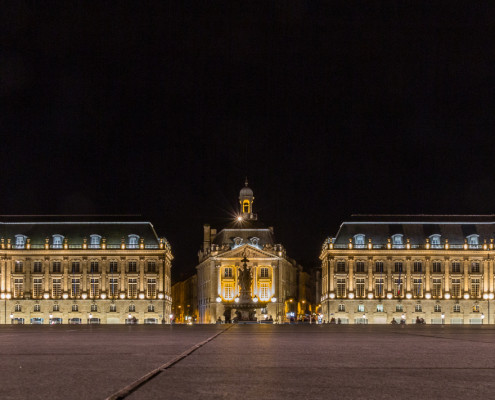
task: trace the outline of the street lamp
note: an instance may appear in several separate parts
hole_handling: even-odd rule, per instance
[[[485,316],[482,312],[481,317],[482,321],[482,325],[484,321],[483,321],[485,317]]]
[[[88,324],[92,323],[91,322],[91,320],[93,316],[91,313],[87,316],[89,317],[88,320]]]
[[[13,323],[14,315],[12,313],[10,314],[11,324]]]
[[[49,323],[52,324],[53,314],[49,314]]]
[[[441,314],[442,324],[444,324],[445,316],[445,314],[443,313]]]

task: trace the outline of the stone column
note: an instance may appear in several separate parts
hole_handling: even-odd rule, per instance
[[[100,290],[103,294],[104,291],[106,294],[107,290],[107,278],[106,280],[107,275],[108,261],[106,257],[102,257],[101,262],[102,266],[101,267],[101,277]]]
[[[353,292],[354,290],[354,281],[353,283],[354,275],[354,259],[353,257],[349,257],[348,260],[348,290],[349,292]]]
[[[464,293],[470,292],[469,291],[469,280],[468,282],[469,274],[469,261],[467,257],[465,257],[463,261],[463,269]]]
[[[6,291],[9,293],[11,293],[11,284],[12,264],[12,260],[9,256],[6,261]]]
[[[63,280],[62,284],[63,286],[63,293],[67,292],[69,287],[68,283],[68,279],[69,263],[68,257],[64,257],[63,262]]]
[[[88,262],[87,257],[83,257],[82,264],[82,293],[86,293],[87,291],[87,270]]]
[[[493,260],[491,259],[488,260],[489,270],[489,288],[490,292],[493,292],[494,288],[494,277]]]
[[[424,284],[425,290],[426,292],[430,292],[431,288],[431,281],[430,283],[431,277],[431,262],[430,257],[426,257],[425,260],[425,286]]]
[[[158,261],[159,263],[159,267],[158,265],[159,271],[158,285],[159,291],[158,289],[159,293],[161,291],[164,293],[166,293],[165,282],[164,283],[165,265],[165,258],[164,256],[162,260],[161,256]]]
[[[43,264],[44,264],[44,292],[49,292],[50,288],[50,262],[49,257],[45,257]]]
[[[391,257],[387,257],[386,262],[386,266],[385,264],[387,276],[387,284],[386,293],[391,292],[393,291],[392,282],[392,259]]]
[[[450,269],[450,260],[447,256],[444,261],[444,292],[449,292],[450,290],[450,283],[449,278],[450,280],[450,273],[449,275]]]
[[[127,268],[126,263],[126,259],[125,257],[121,257],[120,260],[120,280],[119,284],[120,288],[120,292],[125,292],[126,290],[126,284],[125,280],[126,268]]]
[[[483,276],[483,293],[487,293],[489,289],[488,269],[488,261],[485,259],[482,260]]]
[[[0,263],[1,273],[0,271],[1,277],[1,291],[3,294],[6,290],[6,268],[5,261],[3,258],[1,261],[0,259]]]
[[[372,257],[368,257],[368,266],[367,264],[368,271],[367,269],[368,275],[368,292],[373,292],[373,259]]]
[[[139,260],[139,292],[142,293],[144,292],[144,278],[145,262],[144,257],[140,257]]]
[[[26,258],[24,262],[25,264],[25,276],[26,280],[24,289],[24,294],[25,298],[27,298],[31,297],[31,290],[32,286],[31,279],[31,267],[32,263],[30,258]]]
[[[406,292],[411,292],[411,259],[410,257],[406,257]]]
[[[329,270],[330,270],[328,278],[329,290],[331,292],[333,292],[335,289],[335,283],[334,279],[335,269],[335,259],[332,257],[330,257],[329,261],[330,265]]]

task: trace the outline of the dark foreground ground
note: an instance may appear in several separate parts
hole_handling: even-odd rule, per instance
[[[128,399],[361,399],[410,399],[495,398],[495,326],[396,326],[334,325],[290,326],[286,325],[198,326],[60,326],[0,326],[0,399],[105,399],[143,376],[218,333],[222,333],[152,378],[124,397]]]

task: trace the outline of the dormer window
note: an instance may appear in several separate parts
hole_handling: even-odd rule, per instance
[[[354,242],[355,248],[365,248],[365,235],[363,234],[356,234],[354,237]]]
[[[27,237],[25,235],[17,234],[19,235],[15,235],[15,245],[16,249],[24,249],[25,247]]]
[[[474,234],[467,236],[467,238],[468,244],[470,248],[477,248],[479,244],[479,235],[475,234]]]
[[[260,238],[256,237],[252,237],[251,239],[250,237],[250,243],[252,246],[259,247],[259,244]]]
[[[65,236],[57,234],[52,236],[53,237],[52,244],[52,248],[56,249],[60,249],[63,247],[63,243],[64,237]]]
[[[139,248],[138,247],[139,236],[135,234],[132,234],[128,236],[128,248],[133,249]]]
[[[101,238],[101,236],[96,234],[92,234],[91,236],[90,234],[90,241],[89,248],[94,248],[92,249],[100,248]]]
[[[392,235],[392,243],[394,248],[402,248],[404,247],[403,240],[403,235],[401,234],[394,234],[396,235]]]
[[[430,236],[430,241],[432,249],[433,248],[441,248],[441,235],[439,234],[434,234]]]
[[[237,247],[241,246],[241,245],[243,241],[244,240],[240,237],[236,237],[233,239],[234,243],[234,248]]]

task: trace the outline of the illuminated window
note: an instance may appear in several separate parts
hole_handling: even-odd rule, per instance
[[[356,234],[354,237],[354,242],[355,248],[365,248],[365,235],[363,234]]]
[[[452,264],[452,273],[460,273],[460,262],[458,261],[453,261]]]
[[[363,304],[359,304],[358,307],[358,312],[365,312],[365,308]]]
[[[116,278],[110,278],[109,283],[109,293],[111,297],[114,297],[118,295],[118,279]]]
[[[475,234],[474,234],[467,236],[467,240],[470,248],[477,248],[479,244],[479,235]]]
[[[34,307],[33,311],[36,312],[40,312],[41,310],[41,308],[39,304],[35,304]]]
[[[112,273],[118,273],[118,262],[116,261],[110,261],[109,266],[109,272]]]
[[[376,311],[379,312],[384,312],[384,309],[383,304],[377,304],[377,306]]]
[[[148,304],[148,312],[154,312],[155,310],[155,309],[154,305],[150,304],[149,306]]]
[[[94,248],[92,249],[100,248],[101,236],[96,234],[92,234],[91,236],[90,234],[90,241],[89,248]]]
[[[156,279],[154,278],[148,278],[147,283],[147,297],[150,298],[155,298],[156,296]]]
[[[396,306],[396,312],[403,312],[403,304],[399,303]]]
[[[230,282],[229,283],[225,283],[224,288],[224,298],[227,300],[232,300],[234,297],[234,284]]]
[[[135,312],[135,306],[136,305],[133,304],[129,305],[129,312]]]
[[[33,281],[33,290],[32,295],[33,293],[33,298],[38,298],[38,299],[42,297],[42,278],[34,278]]]
[[[128,297],[131,298],[136,298],[137,296],[137,278],[129,278],[128,283]]]
[[[338,311],[341,312],[345,312],[345,305],[343,304],[339,304],[338,307]]]
[[[156,273],[156,262],[153,260],[149,260],[147,263],[147,269],[148,273]]]
[[[52,266],[52,272],[55,273],[61,273],[61,262],[59,261],[53,261]]]
[[[132,234],[128,236],[128,246],[126,246],[130,249],[137,249],[138,247],[139,236],[134,234]]]
[[[260,300],[263,301],[268,301],[269,299],[269,284],[267,283],[264,283],[260,284]]]
[[[459,304],[455,304],[453,308],[453,312],[459,313],[461,312],[461,308]]]
[[[15,273],[23,273],[23,262],[21,261],[15,261],[15,265],[14,269]]]
[[[401,278],[395,278],[394,281],[394,285],[393,289],[394,293],[394,296],[399,297],[403,297],[403,279]]]
[[[224,277],[227,278],[232,278],[233,276],[233,268],[231,267],[226,267],[224,270]]]
[[[336,295],[341,298],[346,296],[346,279],[337,279],[337,290]]]
[[[72,311],[74,312],[78,312],[78,306],[77,304],[73,304],[72,307]]]
[[[451,294],[453,298],[459,298],[461,294],[460,287],[460,279],[452,279],[451,288]]]
[[[383,261],[377,261],[375,264],[375,271],[378,273],[383,273],[384,271],[384,265]]]
[[[394,234],[396,235],[392,235],[392,243],[394,248],[402,248],[404,247],[403,242],[403,235],[401,234]]]
[[[471,294],[470,292],[471,297],[475,298],[480,297],[480,279],[478,278],[472,278],[471,281]]]
[[[422,294],[423,289],[422,280],[421,278],[417,278],[413,279],[413,293],[414,297],[422,297],[423,292]]]
[[[73,261],[71,265],[71,273],[74,274],[79,274],[80,272],[80,262],[78,261]]]
[[[474,304],[473,307],[473,311],[474,313],[478,313],[480,312],[480,308],[479,304]]]
[[[71,297],[76,298],[76,297],[80,297],[80,279],[74,279],[73,277],[71,284]]]
[[[26,238],[28,238],[24,235],[15,235],[15,248],[18,249],[23,249],[25,248]]]
[[[383,288],[384,290],[384,279],[382,278],[376,278],[375,281],[375,296],[378,297],[382,297],[384,293]]]
[[[471,268],[471,272],[474,273],[480,273],[480,263],[476,261],[472,262]]]
[[[100,294],[100,290],[99,279],[97,278],[91,278],[90,281],[90,297],[98,297]]]
[[[365,266],[365,262],[360,260],[356,262],[356,272],[359,273],[363,273],[364,271]]]
[[[249,211],[250,205],[248,200],[245,200],[243,203],[243,213],[249,213]]]
[[[340,273],[341,273],[345,272],[346,264],[346,262],[342,260],[339,260],[337,263],[337,272]]]
[[[414,261],[413,268],[413,272],[416,273],[421,273],[422,271],[422,262],[420,261]]]
[[[24,283],[23,278],[18,278],[14,279],[14,297],[17,298],[23,297],[24,291]]]
[[[98,273],[99,271],[99,265],[98,261],[91,261],[90,266],[90,273]]]
[[[397,262],[395,262],[395,271],[396,273],[403,272],[403,263],[399,261]]]
[[[416,304],[415,307],[415,312],[422,312],[422,305],[420,304]]]
[[[52,297],[55,298],[60,298],[62,294],[61,281],[61,279],[59,278],[53,278],[52,281]]]
[[[60,311],[60,307],[59,304],[54,304],[52,310],[54,312],[58,312]]]
[[[128,264],[128,272],[131,273],[135,273],[137,270],[137,262],[135,261],[129,261]]]
[[[365,295],[365,279],[363,278],[359,278],[357,279],[356,280],[356,297],[363,298]]]
[[[97,312],[98,310],[98,308],[96,304],[92,304],[91,307],[91,312]]]
[[[433,273],[441,273],[441,262],[439,261],[433,261],[432,265],[433,271]]]
[[[263,278],[268,278],[269,276],[269,269],[265,267],[261,267],[263,268],[260,268],[260,277]]]
[[[117,308],[115,304],[111,304],[110,307],[109,311],[112,312],[116,312],[117,310]]]
[[[42,262],[40,261],[36,261],[34,262],[33,271],[35,273],[41,273],[42,271]]]
[[[431,294],[433,298],[440,298],[442,295],[442,279],[438,278],[434,278],[432,282],[432,290]]]
[[[434,234],[430,236],[430,241],[432,249],[433,248],[441,248],[441,235],[437,234]]]
[[[57,234],[52,236],[52,248],[57,249],[61,249],[63,244],[64,236]]]

